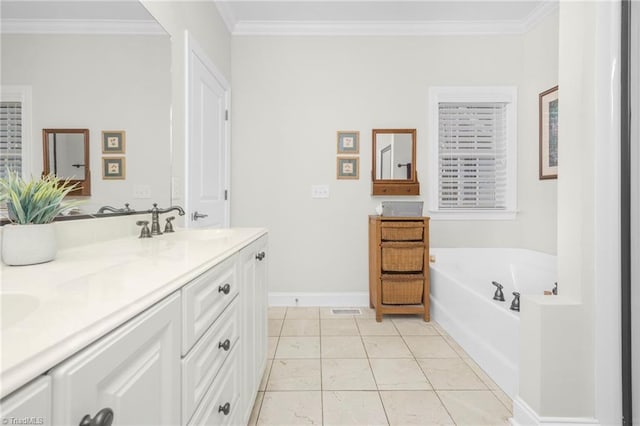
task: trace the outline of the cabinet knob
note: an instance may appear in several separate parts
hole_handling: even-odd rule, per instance
[[[263,250],[262,252],[260,252],[256,255],[256,259],[260,261],[261,261],[265,258],[266,254]]]
[[[229,283],[227,283],[222,286],[219,286],[218,291],[220,293],[229,294],[231,287]]]
[[[109,408],[102,408],[92,419],[89,414],[85,415],[78,426],[111,426],[114,419],[113,410]]]
[[[231,343],[229,339],[227,339],[223,342],[219,342],[218,348],[221,348],[225,350],[223,351],[227,351],[230,349]]]
[[[223,405],[220,405],[218,411],[218,412],[222,412],[225,416],[229,414],[231,409],[231,406],[229,402],[228,402]]]

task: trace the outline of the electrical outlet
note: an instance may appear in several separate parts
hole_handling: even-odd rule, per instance
[[[325,198],[329,198],[329,186],[327,185],[313,185],[312,187],[311,194],[312,198],[316,199]]]
[[[134,185],[133,192],[133,198],[136,199],[150,199],[151,197],[151,187],[148,185]]]

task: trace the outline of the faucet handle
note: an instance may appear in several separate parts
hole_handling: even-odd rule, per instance
[[[171,216],[166,218],[166,222],[165,226],[164,233],[170,233],[175,232],[173,227],[172,222],[175,218],[175,216]]]
[[[493,297],[494,300],[503,301],[505,301],[504,295],[502,290],[503,286],[499,283],[495,281],[492,281],[492,284],[497,287]]]
[[[141,220],[136,222],[136,225],[141,226],[142,226],[141,231],[139,238],[151,238],[152,236],[148,226],[149,222],[150,221]]]

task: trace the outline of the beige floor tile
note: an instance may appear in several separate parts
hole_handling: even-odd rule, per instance
[[[320,327],[318,319],[285,319],[282,328],[280,336],[320,336]]]
[[[464,360],[476,374],[486,385],[489,389],[494,390],[500,390],[500,388],[491,378],[473,359],[469,358],[464,358]]]
[[[321,380],[320,359],[275,359],[273,364],[266,389],[267,391],[302,390],[321,390]]]
[[[489,425],[508,425],[510,414],[506,408],[491,391],[436,391],[444,405],[457,425],[461,426],[468,425],[472,426]]]
[[[348,318],[344,319],[320,319],[320,330],[322,336],[359,336],[359,331],[356,322],[353,318]]]
[[[266,365],[265,370],[263,374],[263,376],[259,385],[259,391],[263,391],[266,389],[267,381],[268,381],[271,370],[272,364],[273,363],[271,359],[268,359]]]
[[[280,337],[276,351],[275,358],[278,359],[313,358],[320,358],[320,337]]]
[[[257,424],[261,426],[287,426],[310,425],[322,425],[322,397],[320,391],[298,391],[294,392],[286,391],[281,392],[265,392]]]
[[[401,335],[439,335],[439,333],[435,327],[430,323],[426,322],[421,318],[399,318],[392,320],[396,328]]]
[[[376,384],[369,363],[367,359],[322,359],[322,390],[376,390]]]
[[[410,425],[430,426],[433,425],[456,425],[453,421],[442,404],[435,392],[431,391],[381,391],[380,394],[391,426]]]
[[[367,358],[367,356],[360,336],[321,336],[321,358]]]
[[[377,358],[369,360],[379,390],[430,390],[432,388],[419,366],[417,362],[413,359],[394,359]]]
[[[262,403],[263,398],[264,396],[264,392],[259,391],[257,394],[248,424],[248,426],[255,426],[257,423],[258,417]]]
[[[397,336],[363,336],[362,338],[367,354],[369,358],[411,358],[413,357],[407,346],[401,337]]]
[[[488,388],[486,386],[469,366],[460,358],[434,358],[430,359],[419,359],[418,362],[435,390],[483,390]]]
[[[361,307],[361,315],[356,318],[371,318],[375,319],[376,318],[376,314],[375,309],[367,307]]]
[[[468,358],[470,357],[467,353],[452,337],[448,336],[443,336],[445,340],[458,355],[463,358]]]
[[[384,336],[393,335],[399,335],[399,334],[392,321],[388,319],[378,322],[373,318],[355,318],[361,335],[371,335],[375,336],[380,335]]]
[[[284,319],[285,317],[286,312],[287,308],[285,307],[269,307],[268,310],[268,319]]]
[[[288,307],[287,310],[285,319],[319,319],[319,307]]]
[[[279,337],[268,337],[268,343],[267,358],[270,359],[274,358],[278,342]]]
[[[439,333],[444,336],[448,336],[448,334],[444,328],[439,324],[437,322],[431,321],[430,323],[438,332]]]
[[[378,392],[368,391],[323,391],[323,413],[324,425],[342,425],[347,426],[368,425],[388,425],[387,419]]]
[[[442,336],[406,336],[403,338],[413,354],[417,358],[454,358],[459,356],[445,340]]]
[[[278,337],[280,334],[282,328],[283,322],[283,320],[279,319],[268,319],[268,336],[271,337]]]
[[[501,390],[492,390],[492,391],[497,398],[503,403],[510,413],[513,413],[513,402],[511,398],[504,392]]]

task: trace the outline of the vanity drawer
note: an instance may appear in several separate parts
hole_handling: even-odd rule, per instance
[[[424,233],[424,226],[422,222],[412,222],[386,222],[381,225],[381,241],[422,241]]]
[[[383,304],[421,304],[423,300],[424,282],[424,276],[420,274],[397,275],[385,274],[382,277],[381,292],[381,300]]]
[[[182,361],[182,420],[183,424],[187,423],[198,404],[203,398],[209,387],[215,378],[229,354],[233,352],[238,343],[239,331],[238,327],[239,321],[239,303],[237,297],[215,322]]]
[[[387,272],[417,272],[423,270],[425,248],[423,243],[399,242],[381,242],[382,271]]]
[[[214,267],[183,287],[182,292],[183,325],[182,342],[182,356],[186,355],[195,342],[200,338],[238,293],[236,265],[236,254]]]
[[[237,360],[239,356],[238,348],[234,348],[222,366],[220,372],[206,393],[201,403],[196,410],[188,425],[218,425],[239,424],[240,406],[240,389],[239,385]]]

